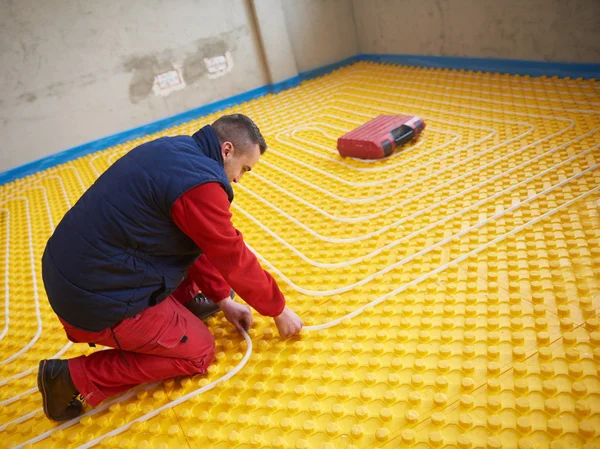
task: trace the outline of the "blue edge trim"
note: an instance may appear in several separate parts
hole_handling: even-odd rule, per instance
[[[539,76],[569,78],[600,79],[600,64],[542,62],[538,61],[431,56],[384,54],[360,54],[335,63],[300,73],[296,76],[278,83],[264,86],[218,101],[139,127],[90,142],[15,168],[0,174],[0,186],[43,170],[113,146],[169,128],[189,121],[269,94],[273,94],[297,86],[302,82],[327,74],[340,68],[360,61],[364,61],[421,67],[455,69],[529,76],[535,77]]]

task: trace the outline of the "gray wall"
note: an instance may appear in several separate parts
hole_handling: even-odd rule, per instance
[[[351,57],[358,53],[358,43],[354,21],[354,10],[352,0],[283,0],[284,11],[288,30],[298,69],[301,72],[319,67]]]
[[[572,62],[600,62],[600,0],[354,0],[355,19],[360,52],[480,57]]]
[[[281,0],[251,0],[251,4],[257,24],[257,31],[262,47],[265,64],[269,78],[269,83],[274,84],[298,75],[298,71],[285,18],[285,14]]]
[[[2,71],[0,89],[0,133],[1,137],[0,170],[4,170],[76,145],[179,113],[209,102],[264,85],[266,77],[248,8],[244,0],[221,0],[217,3],[209,0],[179,0],[167,2],[162,0],[105,0],[98,2],[75,0],[38,1],[34,0],[3,0],[0,4],[0,64]],[[188,86],[167,96],[155,95],[152,90],[154,76],[178,65]],[[233,68],[230,73],[215,79],[207,79],[204,57],[216,56],[230,50],[233,60]]]
[[[357,53],[351,0],[306,0],[283,3],[279,0],[106,0],[95,2],[84,0],[0,0],[0,172],[80,144],[142,125],[297,74],[296,59],[290,52],[298,53],[299,69],[304,70],[338,61]],[[185,88],[162,95],[153,90],[154,76],[173,69],[178,70],[185,83]],[[222,55],[229,50],[233,63],[231,70],[218,77],[210,78],[204,59]],[[286,15],[294,18],[292,33],[288,35]],[[312,14],[324,14],[322,22],[313,20]],[[336,18],[343,24],[329,26]],[[306,33],[312,39],[302,39]]]

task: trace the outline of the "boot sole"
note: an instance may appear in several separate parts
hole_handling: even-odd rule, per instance
[[[43,360],[39,362],[37,380],[38,389],[42,395],[43,403],[43,409],[44,413],[48,419],[55,420],[49,414],[47,410],[47,397],[43,380],[43,374],[47,360]]]

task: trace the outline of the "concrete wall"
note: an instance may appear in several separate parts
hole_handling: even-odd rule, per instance
[[[354,22],[354,6],[351,0],[282,0],[289,34],[298,69],[301,72],[333,63],[350,57],[358,53],[358,42]]]
[[[298,70],[306,70],[338,61],[358,53],[352,0],[171,0],[106,0],[99,2],[80,0],[55,0],[48,2],[29,0],[1,0],[0,5],[0,132],[0,172],[78,145],[183,112],[208,103],[297,75]],[[156,76],[167,71],[183,81],[177,86],[160,89]],[[226,55],[227,68],[212,75],[204,59]]]
[[[105,0],[98,2],[82,0],[1,0],[0,5],[0,137],[0,172],[5,170],[80,144],[157,120],[266,84],[267,77],[247,0],[127,0]],[[163,95],[154,93],[153,86],[156,74],[177,69],[185,82],[185,88]],[[210,78],[204,59],[222,55],[230,53],[232,65]]]
[[[600,62],[600,0],[354,0],[355,19],[360,53],[385,53],[480,57],[572,62]]]
[[[269,79],[269,83],[274,84],[296,76],[298,75],[298,71],[285,18],[283,7],[281,0],[251,0],[251,5],[256,23],[257,33],[259,37],[265,64]]]

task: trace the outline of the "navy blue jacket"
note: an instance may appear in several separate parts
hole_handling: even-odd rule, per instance
[[[84,194],[62,219],[47,244],[42,260],[43,280],[50,304],[57,315],[72,325],[88,331],[99,331],[113,326],[123,319],[134,315],[166,298],[186,276],[188,267],[202,254],[201,249],[177,227],[171,218],[171,207],[182,194],[199,185],[210,182],[219,182],[232,202],[233,192],[224,170],[219,141],[212,127],[206,126],[192,136],[165,137],[138,146],[113,164]]]

